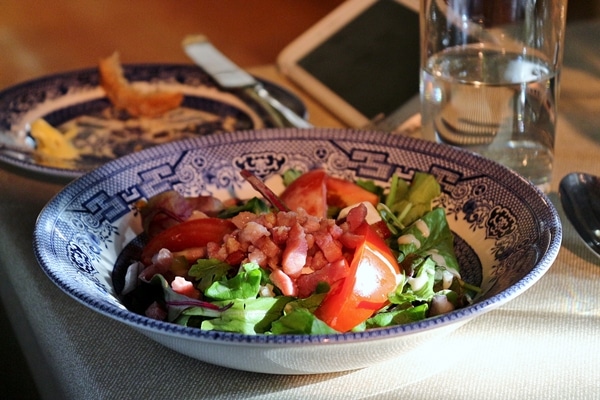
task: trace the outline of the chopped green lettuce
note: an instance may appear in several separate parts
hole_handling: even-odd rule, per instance
[[[428,257],[432,259],[438,267],[452,271],[458,276],[459,265],[454,252],[454,238],[446,219],[445,211],[441,208],[436,208],[421,217],[402,232],[398,237],[395,248],[398,252],[398,260],[401,264],[404,270],[412,271]]]
[[[288,186],[301,175],[303,174],[303,172],[299,170],[295,169],[288,169],[282,174],[282,178],[284,186]]]
[[[233,278],[216,281],[204,291],[204,295],[209,298],[216,300],[225,300],[248,299],[256,297],[260,289],[261,283],[263,280],[263,276],[267,272],[254,263],[247,263],[242,265],[239,271]]]
[[[391,311],[384,311],[376,314],[365,322],[364,329],[368,329],[378,327],[384,327],[403,324],[418,321],[426,318],[428,309],[429,308],[427,302],[416,306],[411,306],[405,309],[394,309]]]
[[[241,299],[233,300],[233,304],[223,312],[216,318],[209,319],[202,321],[201,329],[208,330],[215,330],[242,333],[247,334],[268,333],[273,322],[281,317],[284,308],[287,303],[293,299],[292,297],[278,296],[276,297],[264,297]],[[216,304],[225,306],[228,302],[216,302]],[[185,310],[184,314],[193,312],[193,310]]]
[[[283,316],[272,324],[272,334],[326,334],[339,333],[317,318],[313,313],[306,309],[302,308],[297,308],[290,313]]]
[[[389,190],[384,202],[383,201],[384,208],[393,213],[395,217],[390,221],[384,217],[388,223],[393,226],[392,231],[401,230],[431,210],[433,200],[441,194],[441,189],[439,184],[433,175],[426,173],[416,171],[410,184],[396,175],[392,177]]]
[[[150,284],[160,286],[163,291],[164,302],[167,306],[167,321],[176,321],[182,312],[190,307],[190,304],[195,302],[190,302],[190,298],[174,291],[170,286],[166,279],[160,274],[155,274],[150,281]],[[197,307],[203,309],[207,316],[213,317],[218,316],[220,312],[217,307]]]
[[[232,266],[222,261],[215,259],[199,259],[188,271],[188,276],[195,278],[197,283],[196,285],[199,290],[203,292],[215,282],[225,278],[232,268]]]
[[[257,214],[264,213],[269,211],[269,205],[263,200],[257,197],[253,197],[253,198],[242,204],[237,206],[232,206],[225,209],[221,211],[218,215],[218,217],[224,219],[231,218],[243,211],[251,212]]]
[[[420,301],[429,301],[435,293],[434,289],[435,279],[435,263],[430,258],[426,258],[416,267],[413,276],[406,280],[405,291],[413,295],[415,300]]]

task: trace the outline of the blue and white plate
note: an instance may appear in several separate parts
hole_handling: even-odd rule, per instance
[[[93,310],[130,326],[168,347],[197,359],[224,366],[258,372],[285,374],[321,373],[357,369],[403,355],[433,338],[449,333],[466,322],[504,304],[526,291],[549,269],[559,250],[563,230],[556,210],[546,196],[526,180],[503,166],[466,151],[417,139],[369,131],[326,129],[308,130],[280,129],[236,132],[205,136],[158,146],[112,161],[70,183],[41,212],[34,233],[34,248],[41,267],[52,281],[66,293]],[[257,194],[239,175],[240,168],[248,169],[261,178],[276,192],[283,189],[279,174],[290,168],[306,170],[321,166],[332,175],[354,180],[366,179],[384,183],[395,173],[410,180],[416,171],[425,171],[437,176],[443,191],[439,204],[445,208],[451,229],[454,233],[463,279],[483,288],[483,293],[468,307],[418,322],[363,332],[328,335],[249,335],[201,330],[154,320],[127,310],[118,295],[122,280],[121,257],[129,259],[135,251],[142,228],[133,203],[173,188],[186,196],[211,194],[225,199],[233,193],[242,198]]]
[[[251,98],[222,91],[202,69],[193,65],[155,64],[123,65],[125,75],[132,84],[149,89],[160,88],[184,93],[183,105],[159,118],[131,118],[112,107],[99,83],[98,68],[93,68],[52,75],[17,85],[0,92],[0,142],[31,148],[31,140],[26,134],[29,124],[38,118],[43,118],[53,126],[64,132],[75,126],[77,134],[70,140],[81,155],[75,162],[38,157],[37,153],[25,154],[0,148],[0,161],[40,173],[66,177],[76,177],[115,158],[159,144],[207,134],[269,127],[268,115]],[[301,115],[305,115],[306,110],[301,100],[281,87],[269,82],[263,82],[270,92],[283,103]]]

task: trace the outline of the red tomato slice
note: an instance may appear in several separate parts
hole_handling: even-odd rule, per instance
[[[342,208],[366,201],[376,206],[380,200],[377,195],[359,186],[353,182],[342,179],[329,176],[326,181],[327,195],[327,204]]]
[[[364,223],[357,229],[357,233],[365,237],[362,243],[357,247],[350,266],[350,271],[347,277],[335,283],[319,307],[315,310],[315,315],[331,327],[341,332],[347,332],[370,317],[378,310],[388,303],[387,295],[396,289],[396,276],[400,273],[400,268],[395,258],[386,244],[368,224]]]
[[[220,242],[224,235],[233,231],[236,227],[231,221],[217,218],[202,218],[187,221],[171,227],[161,232],[152,238],[142,251],[141,260],[145,265],[149,265],[154,254],[163,248],[165,248],[173,252],[182,251],[189,248],[200,247],[204,246],[210,242]]]
[[[279,197],[287,206],[290,210],[295,211],[299,208],[303,208],[308,214],[323,218],[327,216],[326,187],[327,176],[324,170],[317,169],[309,171],[301,175],[289,185]]]

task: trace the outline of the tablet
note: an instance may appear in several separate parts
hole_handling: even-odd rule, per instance
[[[419,0],[347,0],[282,50],[277,60],[279,70],[344,122],[353,127],[365,127],[383,119],[398,119],[398,111],[410,100],[419,96]]]

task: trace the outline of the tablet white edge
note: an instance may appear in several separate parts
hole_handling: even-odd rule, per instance
[[[298,61],[304,57],[307,53],[317,47],[362,12],[378,0],[347,0],[289,44],[279,53],[276,62],[277,66],[282,74],[290,79],[318,101],[340,119],[350,126],[355,128],[367,126],[371,121],[340,97],[298,65]],[[419,0],[394,0],[418,13],[419,9]]]

